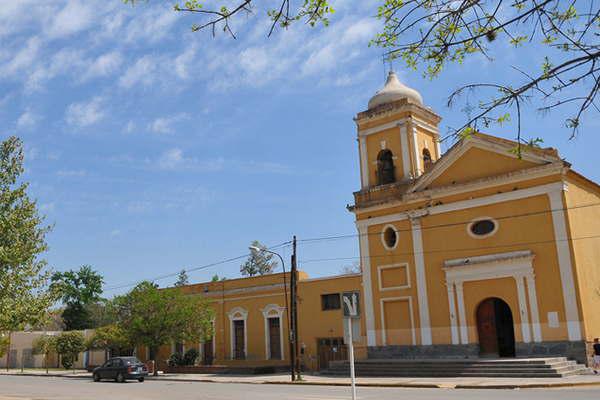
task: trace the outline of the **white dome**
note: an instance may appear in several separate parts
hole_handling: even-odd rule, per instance
[[[394,71],[390,71],[386,82],[383,88],[376,92],[376,94],[368,101],[368,109],[371,109],[383,104],[390,103],[402,99],[407,98],[421,105],[423,104],[422,98],[419,92],[402,84],[398,79]]]

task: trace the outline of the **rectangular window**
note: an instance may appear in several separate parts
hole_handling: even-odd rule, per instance
[[[341,304],[340,297],[339,293],[336,293],[332,294],[327,294],[321,295],[322,309],[323,310],[336,310],[341,308]]]
[[[280,324],[280,320],[279,316],[274,318],[268,318],[269,338],[269,347],[270,359],[282,359],[281,355]]]

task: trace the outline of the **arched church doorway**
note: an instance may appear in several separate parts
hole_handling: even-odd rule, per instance
[[[480,303],[476,312],[477,327],[480,347],[480,355],[484,357],[515,357],[515,351],[514,324],[511,310],[507,303],[498,298],[488,298]]]

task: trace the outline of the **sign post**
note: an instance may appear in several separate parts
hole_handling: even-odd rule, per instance
[[[355,370],[354,362],[353,339],[352,318],[357,318],[359,315],[359,292],[346,292],[342,294],[344,316],[347,322],[348,340],[348,346],[350,366],[352,400],[356,400]]]

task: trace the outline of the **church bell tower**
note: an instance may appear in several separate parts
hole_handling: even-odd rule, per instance
[[[394,72],[390,71],[385,84],[369,101],[367,110],[357,114],[355,121],[357,125],[360,161],[362,191],[379,186],[411,183],[427,170],[430,165],[441,156],[438,126],[441,118],[429,108],[424,106],[420,93],[400,82]]]

